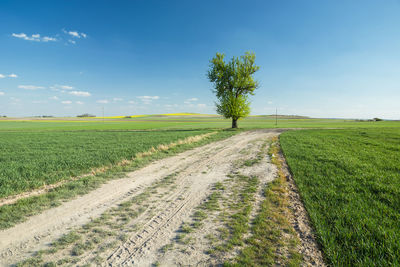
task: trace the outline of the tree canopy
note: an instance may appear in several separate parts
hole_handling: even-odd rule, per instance
[[[217,109],[217,113],[227,118],[232,118],[232,128],[237,128],[237,123],[238,119],[248,116],[250,113],[250,103],[248,99],[248,95],[254,95],[254,90],[258,87],[259,83],[252,76],[259,68],[259,66],[255,65],[255,54],[251,52],[246,52],[245,54],[239,57],[234,57],[228,62],[224,61],[225,54],[217,53],[215,57],[210,60],[210,68],[208,72],[208,78],[214,85],[213,91],[216,95],[217,99],[216,105]]]

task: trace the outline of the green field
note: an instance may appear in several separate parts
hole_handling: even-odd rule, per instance
[[[113,164],[123,159],[129,158],[154,146],[173,142],[179,139],[217,129],[230,128],[230,121],[214,116],[158,116],[157,115],[126,119],[78,119],[74,118],[66,119],[32,119],[12,120],[4,119],[0,120],[0,198],[36,188],[46,184],[51,184],[72,176],[76,176],[88,172],[92,168]],[[362,127],[371,128],[383,128],[400,125],[400,122],[391,121],[371,122],[359,122],[351,120],[309,119],[294,119],[290,117],[279,118],[277,127],[272,116],[254,116],[240,121],[239,126],[244,129],[263,128],[306,128],[310,127],[329,128],[341,127],[346,128]]]
[[[99,130],[103,131],[108,130],[140,130],[181,129],[214,129],[229,128],[232,121],[218,117],[186,116],[166,116],[162,117],[158,116],[148,116],[144,117],[127,119],[107,119],[104,121],[101,119],[78,119],[74,118],[68,119],[60,119],[12,120],[8,120],[0,119],[0,131],[84,131]],[[338,119],[303,119],[279,118],[277,125],[275,119],[271,116],[254,116],[239,121],[239,127],[244,129],[265,128],[363,128],[400,127],[400,121],[361,122],[361,121]]]
[[[160,144],[168,144],[187,137],[206,133],[208,130],[190,130],[184,131],[170,130],[168,131],[135,132],[123,131],[86,131],[82,132],[74,131],[53,132],[49,131],[43,132],[0,132],[0,197],[11,195],[39,187],[45,184],[51,184],[72,176],[77,176],[88,172],[93,168],[114,164],[124,159],[131,159],[136,153],[146,151]]]
[[[298,187],[302,198],[318,236],[328,263],[337,266],[400,266],[400,128],[385,129],[322,130],[291,131],[281,135],[281,145]]]
[[[382,265],[400,265],[400,121],[361,122],[352,120],[280,118],[276,127],[274,117],[256,116],[239,121],[239,127],[244,129],[267,128],[319,128],[285,132],[280,139],[281,145],[296,182],[327,261],[331,265]],[[218,130],[218,135],[198,145],[230,136],[237,132],[220,131],[230,127],[230,121],[211,116],[148,116],[139,118],[121,119],[92,119],[0,120],[0,198],[16,194],[87,173],[93,168],[114,165],[124,159],[130,159],[136,155],[160,144],[167,144],[187,137]],[[0,207],[0,229],[9,227],[31,215],[58,204],[79,194],[86,193],[108,180],[114,174],[108,174],[103,177],[98,175],[71,182],[46,194],[22,200],[15,204]],[[194,145],[166,153],[176,153],[195,146]],[[134,166],[143,166],[147,161]]]

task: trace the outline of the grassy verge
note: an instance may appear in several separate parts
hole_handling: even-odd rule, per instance
[[[288,190],[286,178],[282,170],[282,163],[277,156],[279,152],[279,146],[276,138],[270,146],[269,154],[273,162],[278,168],[278,175],[276,179],[267,185],[264,189],[265,200],[261,204],[259,212],[253,222],[251,229],[251,236],[245,240],[245,244],[239,255],[233,261],[224,263],[224,266],[271,266],[275,265],[292,266],[298,266],[302,263],[302,258],[297,249],[299,241],[288,219],[290,213],[289,208],[287,190]]]
[[[237,133],[237,131],[220,131],[215,134],[207,137],[196,142],[183,144],[174,146],[169,149],[154,151],[154,153],[144,155],[134,159],[127,165],[116,165],[97,175],[84,177],[81,179],[69,182],[46,193],[41,195],[22,199],[14,204],[0,207],[0,229],[3,229],[11,227],[17,223],[24,221],[28,217],[37,214],[46,209],[60,205],[64,201],[89,192],[111,179],[122,177],[126,172],[134,170],[144,166],[153,161],[170,156],[189,149],[229,137]]]
[[[305,205],[318,236],[318,240],[322,247],[329,264],[336,266],[400,266],[400,166],[399,162],[400,142],[400,128],[388,129],[330,130],[311,130],[295,132],[287,132],[281,135],[281,144]]]

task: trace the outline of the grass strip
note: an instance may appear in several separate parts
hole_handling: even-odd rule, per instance
[[[302,261],[302,256],[297,252],[298,239],[287,217],[290,212],[289,209],[287,193],[287,183],[286,178],[282,170],[282,164],[277,156],[279,152],[279,144],[275,138],[268,152],[272,159],[272,161],[278,168],[278,174],[277,178],[266,186],[264,190],[265,199],[261,204],[260,210],[253,222],[251,229],[251,236],[245,240],[245,245],[238,256],[232,262],[226,262],[223,266],[271,266],[275,265],[292,266],[299,266]]]
[[[58,206],[64,201],[69,200],[79,195],[85,194],[97,188],[109,180],[123,177],[126,172],[130,172],[142,167],[156,160],[171,156],[189,149],[227,138],[239,132],[226,130],[224,131],[219,131],[215,134],[196,142],[177,145],[166,150],[160,150],[150,154],[134,159],[127,165],[118,165],[111,168],[102,173],[92,176],[88,176],[78,180],[69,182],[59,187],[53,189],[47,193],[37,196],[22,199],[11,205],[5,205],[0,207],[0,229],[5,229],[11,227],[16,224],[25,221],[27,217],[37,214],[46,209]]]

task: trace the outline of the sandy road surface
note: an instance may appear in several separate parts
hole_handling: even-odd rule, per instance
[[[16,263],[30,256],[34,252],[47,246],[62,235],[87,223],[99,216],[105,211],[141,193],[153,183],[171,174],[176,174],[174,187],[161,198],[151,200],[157,203],[157,210],[150,215],[142,216],[136,219],[141,220],[144,224],[140,230],[129,237],[127,241],[111,252],[103,264],[114,265],[151,264],[157,252],[164,243],[172,237],[183,221],[189,217],[193,209],[207,196],[209,187],[216,182],[226,179],[226,175],[231,171],[232,164],[243,157],[242,150],[258,140],[265,140],[280,133],[271,129],[244,132],[227,139],[200,147],[153,163],[144,168],[128,174],[126,178],[111,181],[100,188],[85,195],[65,203],[58,207],[46,211],[12,228],[0,232],[0,263],[6,266]],[[82,257],[82,263],[91,262],[89,257]]]

